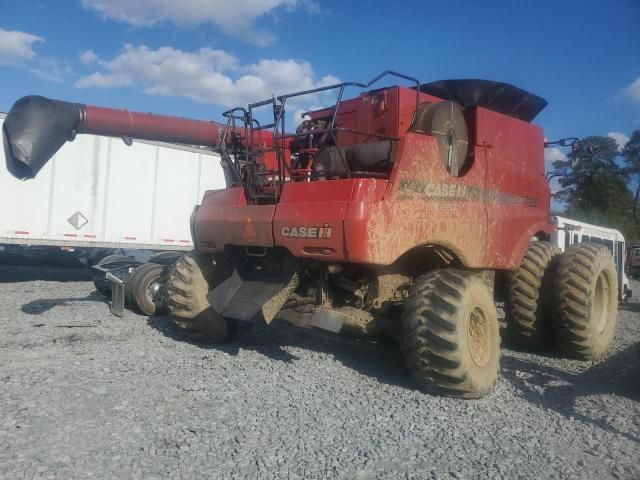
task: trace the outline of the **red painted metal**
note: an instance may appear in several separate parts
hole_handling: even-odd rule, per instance
[[[220,139],[220,128],[216,123],[212,122],[175,117],[92,106],[87,105],[85,123],[81,133],[87,133],[108,136],[122,136],[140,139],[163,141],[174,143],[215,147]]]
[[[290,182],[283,185],[279,202],[272,205],[248,205],[241,187],[208,193],[192,218],[194,242],[199,249],[210,252],[220,251],[227,245],[282,246],[298,257],[369,264],[389,265],[416,247],[438,245],[446,247],[469,268],[513,269],[517,267],[531,238],[541,232],[550,233],[553,228],[549,223],[549,186],[544,178],[543,135],[540,127],[479,107],[469,108],[465,113],[469,126],[471,166],[462,177],[451,176],[442,161],[435,137],[409,131],[415,108],[416,90],[393,87],[368,93],[341,103],[338,108],[337,127],[368,131],[397,138],[395,161],[387,179],[357,178],[339,180]],[[380,138],[349,132],[338,132],[338,146],[347,146]],[[330,238],[308,237],[309,227],[314,234],[325,225],[331,226]],[[421,102],[441,101],[433,96],[421,94]],[[324,118],[328,110],[312,113],[312,118]]]
[[[336,113],[336,146],[341,148],[369,142],[392,141],[395,149],[394,160],[390,170],[374,178],[310,179],[302,175],[292,179],[288,168],[295,145],[288,135],[276,137],[278,147],[285,150],[277,155],[272,132],[256,131],[247,139],[242,128],[234,132],[239,137],[238,159],[262,175],[259,182],[245,182],[245,186],[207,193],[192,217],[193,240],[198,249],[209,252],[221,251],[228,245],[255,247],[283,247],[297,257],[380,265],[389,265],[417,247],[436,245],[446,247],[470,268],[512,269],[517,266],[530,239],[540,232],[550,233],[554,227],[549,224],[550,190],[544,176],[544,135],[539,127],[480,107],[466,108],[465,115],[469,131],[469,167],[461,177],[452,176],[444,165],[439,145],[434,136],[412,131],[410,127],[416,110],[416,90],[400,87],[389,87],[368,92],[339,104]],[[225,128],[210,122],[84,105],[84,115],[77,132],[215,147],[220,143]],[[334,110],[327,109],[310,114],[313,121],[331,117]],[[419,103],[441,101],[435,97],[420,92]]]

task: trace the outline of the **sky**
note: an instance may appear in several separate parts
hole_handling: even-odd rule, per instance
[[[412,1],[257,0],[0,0],[0,111],[8,112],[13,102],[24,95],[37,94],[64,100],[142,111],[218,120],[226,109],[280,94],[345,81],[366,81],[387,68],[419,78],[424,83],[447,78],[483,78],[511,83],[545,98],[550,103],[536,119],[548,139],[610,134],[621,146],[635,129],[640,129],[640,0],[548,0],[524,1],[502,0]],[[314,96],[291,106],[292,112],[328,104],[328,97]],[[547,150],[547,160],[563,157],[561,149]]]

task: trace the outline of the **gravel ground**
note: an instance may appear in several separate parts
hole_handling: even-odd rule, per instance
[[[94,290],[86,270],[0,265],[0,476],[4,478],[266,478],[640,478],[640,304],[635,300],[621,311],[615,345],[608,360],[598,365],[503,350],[501,378],[493,395],[475,402],[432,396],[414,390],[395,347],[293,329],[285,325],[252,331],[235,343],[219,348],[182,341],[163,317],[149,318],[129,312],[122,319],[111,316],[102,298]],[[640,296],[640,282],[631,285]]]

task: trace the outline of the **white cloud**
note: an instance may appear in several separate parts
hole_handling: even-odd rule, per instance
[[[71,65],[67,62],[54,57],[45,57],[43,58],[39,58],[29,66],[28,70],[35,75],[42,79],[58,83],[62,82],[67,78],[75,74]]]
[[[75,83],[75,86],[80,88],[95,87],[109,88],[129,86],[133,84],[133,80],[129,75],[116,73],[112,74],[104,74],[96,71],[95,73],[81,78]]]
[[[45,41],[42,37],[19,31],[11,31],[0,28],[0,64],[14,64],[19,63],[25,60],[31,60],[37,56],[32,47],[35,43]]]
[[[78,56],[78,57],[82,63],[86,65],[90,65],[95,64],[98,60],[99,59],[98,55],[93,52],[93,50],[88,50],[81,52]]]
[[[297,7],[301,7],[312,13],[320,10],[313,0],[82,0],[82,4],[85,8],[95,10],[107,18],[137,26],[150,26],[167,21],[180,26],[188,25],[213,24],[226,34],[243,39],[250,43],[260,46],[272,44],[276,37],[272,33],[256,29],[255,24],[257,19],[280,8],[291,10]]]
[[[566,154],[562,152],[561,148],[555,147],[550,148],[546,148],[544,156],[547,169],[551,169],[555,161],[566,161],[568,158]]]
[[[608,132],[607,136],[615,140],[618,146],[619,151],[620,149],[621,151],[630,139],[627,135],[621,132]]]
[[[328,105],[321,106],[315,105],[311,105],[304,108],[300,108],[294,111],[293,116],[294,125],[301,123],[301,122],[310,118],[309,116],[303,116],[304,113],[320,110],[327,108]],[[331,102],[334,103],[336,102]]]
[[[310,89],[338,82],[338,78],[328,75],[320,78],[316,76],[310,63],[306,61],[263,59],[254,64],[244,65],[233,55],[221,50],[205,48],[192,52],[188,52],[170,47],[162,47],[156,50],[143,46],[126,45],[122,52],[109,61],[99,60],[100,70],[79,79],[75,85],[82,88],[135,86],[143,89],[145,93],[154,95],[187,97],[199,102],[211,103],[225,107],[231,107],[265,99],[277,94]],[[288,104],[288,111],[323,100],[322,95],[313,95],[302,99],[298,99]]]
[[[625,97],[635,102],[640,102],[640,77],[639,77],[627,87],[623,91]]]

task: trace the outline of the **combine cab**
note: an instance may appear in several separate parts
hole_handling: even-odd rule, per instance
[[[412,375],[421,389],[465,397],[480,397],[492,391],[499,371],[500,337],[494,300],[506,301],[509,340],[525,348],[538,349],[554,345],[572,357],[600,360],[611,344],[616,318],[617,275],[611,254],[603,245],[579,244],[561,253],[547,241],[555,226],[549,223],[550,192],[544,173],[544,138],[542,130],[530,122],[547,103],[539,97],[507,84],[480,80],[449,80],[424,85],[410,77],[387,71],[366,84],[347,83],[286,95],[225,112],[226,125],[104,109],[28,97],[16,103],[4,125],[5,148],[9,169],[20,177],[32,177],[63,142],[82,132],[209,145],[221,153],[227,189],[207,192],[191,218],[194,251],[182,257],[169,272],[164,286],[165,300],[176,327],[194,339],[223,342],[251,323],[285,319],[299,326],[366,335],[391,335],[399,340]],[[338,101],[332,107],[310,113],[294,133],[287,133],[285,111],[293,98],[335,89]],[[396,76],[413,85],[370,89],[379,79]],[[262,126],[258,110],[268,108],[273,114],[273,122]],[[343,101],[346,88],[365,90],[358,97]],[[41,122],[43,107],[53,121]]]

